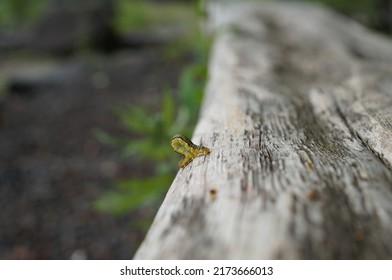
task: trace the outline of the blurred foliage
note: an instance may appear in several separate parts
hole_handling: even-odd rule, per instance
[[[94,202],[94,206],[101,210],[116,213],[122,213],[144,204],[162,199],[164,194],[172,181],[178,168],[179,155],[174,152],[170,145],[170,139],[176,134],[191,135],[197,119],[205,84],[207,72],[207,58],[210,42],[208,38],[200,33],[199,25],[195,24],[197,16],[187,18],[187,22],[194,21],[190,23],[191,29],[184,38],[178,40],[166,48],[165,53],[169,58],[180,55],[191,54],[192,62],[183,69],[180,75],[176,89],[166,87],[162,92],[161,109],[155,112],[145,107],[135,106],[125,106],[114,110],[124,127],[130,132],[139,136],[132,139],[122,139],[101,130],[96,131],[97,137],[103,142],[121,147],[125,155],[132,155],[142,162],[154,162],[153,174],[144,178],[138,178],[134,177],[117,182],[116,189],[105,194]],[[195,12],[191,5],[187,13]],[[183,3],[180,9],[184,9]]]
[[[115,10],[114,27],[117,32],[127,32],[159,25],[173,23],[188,23],[196,19],[196,15],[192,9],[190,9],[189,4],[174,2],[155,3],[150,1],[142,0],[116,0]]]
[[[158,112],[152,112],[147,108],[136,106],[127,106],[113,110],[126,129],[140,136],[132,139],[122,139],[101,130],[96,130],[96,135],[102,142],[121,147],[126,156],[134,155],[139,161],[154,162],[154,174],[146,178],[131,178],[119,181],[116,186],[116,190],[105,194],[95,202],[95,207],[101,210],[116,213],[120,213],[155,199],[161,199],[173,179],[178,167],[179,155],[174,152],[170,145],[170,139],[176,134],[191,135],[197,119],[198,112],[202,98],[206,73],[206,63],[202,61],[195,61],[186,67],[180,76],[177,90],[166,88],[163,93],[161,108]]]
[[[136,206],[156,201],[157,197],[162,196],[165,190],[164,186],[168,186],[173,179],[167,171],[166,174],[158,175],[147,178],[136,178],[119,181],[117,184],[117,189],[107,193],[95,202],[95,206],[99,209],[115,213],[122,213]]]
[[[38,18],[42,13],[44,9],[48,4],[50,0],[0,0],[0,26],[5,27],[12,28],[16,28],[32,22]]]

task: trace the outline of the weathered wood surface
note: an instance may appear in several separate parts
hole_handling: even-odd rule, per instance
[[[245,3],[240,0],[240,4],[210,5],[210,21],[217,30],[209,68],[210,76],[199,121],[193,139],[196,144],[203,144],[211,149],[211,155],[198,157],[178,173],[144,241],[135,256],[136,259],[392,259],[392,41],[370,31],[325,9],[300,4],[282,3]]]

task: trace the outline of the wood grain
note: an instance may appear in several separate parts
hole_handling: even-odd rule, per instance
[[[264,2],[247,3],[243,1],[238,4],[209,4],[209,20],[215,31],[215,41],[210,58],[209,81],[193,140],[211,149],[209,156],[198,157],[178,173],[144,241],[135,255],[135,259],[392,259],[392,41],[374,33],[345,18],[323,8],[300,4]]]

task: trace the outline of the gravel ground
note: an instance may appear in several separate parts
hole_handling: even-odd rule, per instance
[[[112,107],[127,104],[142,104],[156,107],[159,101],[161,88],[168,84],[174,85],[182,63],[169,63],[162,59],[159,47],[120,51],[108,55],[55,57],[8,55],[0,58],[0,73],[9,87],[0,104],[0,259],[131,259],[145,232],[136,227],[134,221],[153,215],[154,209],[147,211],[136,211],[117,216],[99,212],[91,208],[91,202],[111,188],[117,179],[138,175],[148,175],[150,171],[147,165],[136,163],[131,158],[120,159],[118,149],[102,145],[92,134],[93,129],[100,128],[118,135],[125,134],[119,122],[111,112]]]

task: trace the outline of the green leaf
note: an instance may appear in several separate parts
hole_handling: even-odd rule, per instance
[[[171,152],[171,148],[168,141],[165,143],[155,143],[154,139],[150,138],[146,138],[142,139],[134,140],[128,142],[123,149],[125,155],[135,155],[142,158],[153,160],[163,160],[168,157],[169,153]]]
[[[115,109],[115,112],[120,118],[124,126],[133,132],[144,133],[152,133],[154,126],[155,121],[147,109],[133,106],[132,107]]]
[[[192,122],[196,122],[199,108],[201,103],[202,97],[204,90],[204,83],[206,76],[206,67],[201,62],[197,62],[185,68],[181,75],[179,83],[179,94],[181,107],[182,106],[186,107],[190,114],[190,118]]]
[[[168,188],[170,183],[172,180],[172,176],[165,174],[167,175],[156,176],[149,178],[137,178],[121,181],[118,184],[118,192],[109,192],[102,196],[93,203],[94,208],[103,211],[110,212],[116,214],[122,213],[126,211],[131,210],[149,201],[162,195],[164,191]]]
[[[174,117],[174,109],[175,111],[174,99],[173,95],[171,91],[167,89],[165,89],[163,93],[162,115],[163,124],[164,128],[169,128],[172,123],[173,123]]]
[[[177,113],[176,119],[174,123],[171,127],[169,131],[172,136],[176,134],[184,134],[184,131],[186,127],[189,123],[190,119],[190,112],[188,108],[183,106],[181,106],[178,110],[178,115]]]

